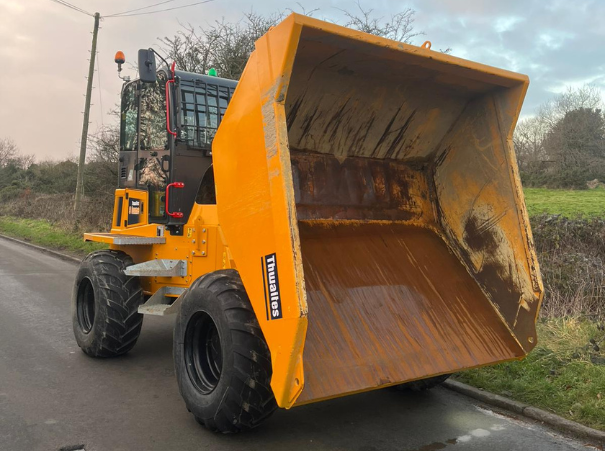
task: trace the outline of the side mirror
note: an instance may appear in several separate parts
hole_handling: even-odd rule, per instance
[[[156,68],[156,64],[155,55],[153,51],[149,49],[140,49],[138,52],[138,63],[139,77],[142,82],[147,83],[155,83],[157,78]]]

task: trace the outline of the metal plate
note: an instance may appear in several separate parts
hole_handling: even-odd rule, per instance
[[[451,254],[441,238],[428,229],[394,224],[312,225],[300,223],[300,232],[308,306],[308,327],[303,359],[305,378],[305,387],[297,404],[343,395],[354,392],[522,356],[523,351],[486,297],[457,258]]]
[[[129,266],[124,271],[125,275],[145,277],[185,277],[187,274],[187,260],[156,259]]]
[[[91,241],[95,238],[99,238],[104,242],[109,242],[116,245],[141,245],[164,244],[166,241],[165,237],[143,237],[139,236],[118,234],[102,233],[94,233],[96,234],[87,233],[85,235],[85,239]]]

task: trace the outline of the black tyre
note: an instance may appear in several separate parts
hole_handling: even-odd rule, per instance
[[[449,378],[450,374],[446,374],[424,379],[422,379],[402,384],[395,386],[397,390],[402,391],[422,391],[431,389],[439,385]]]
[[[270,353],[255,315],[238,273],[233,270],[221,270],[203,276],[196,280],[183,295],[182,302],[176,321],[174,335],[174,363],[179,388],[187,408],[195,417],[196,421],[211,430],[229,433],[245,431],[256,427],[269,417],[277,407],[270,385],[272,371]]]
[[[139,306],[143,301],[143,294],[138,277],[126,276],[123,271],[128,266],[133,264],[132,259],[123,252],[111,250],[104,250],[90,253],[82,262],[77,274],[72,299],[72,315],[74,334],[79,347],[91,357],[112,357],[124,354],[131,350],[138,339],[142,326],[143,316],[137,312]]]

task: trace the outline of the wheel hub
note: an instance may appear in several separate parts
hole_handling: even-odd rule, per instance
[[[216,387],[220,379],[222,368],[222,352],[220,338],[216,325],[210,316],[204,312],[198,312],[191,319],[187,327],[184,343],[184,353],[187,370],[190,378],[195,388],[203,394],[210,394]]]
[[[88,278],[84,278],[79,285],[76,304],[78,322],[84,333],[87,334],[91,331],[94,323],[95,313],[95,309],[94,292],[91,280]]]

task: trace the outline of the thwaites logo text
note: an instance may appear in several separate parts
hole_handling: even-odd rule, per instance
[[[265,299],[267,316],[267,320],[271,319],[272,320],[282,318],[282,309],[278,275],[277,268],[276,254],[274,253],[261,258],[261,261],[263,273],[263,281],[265,293]]]

